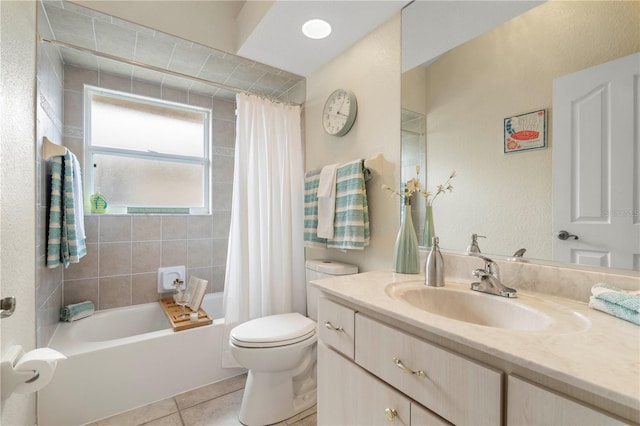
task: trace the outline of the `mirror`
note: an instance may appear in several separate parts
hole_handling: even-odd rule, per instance
[[[402,116],[408,110],[425,115],[426,162],[419,154],[411,159],[405,152],[418,152],[413,145],[405,147],[404,129],[402,140],[402,181],[409,179],[416,173],[404,164],[426,164],[420,177],[424,187],[431,191],[455,170],[457,174],[453,181],[454,190],[439,197],[433,205],[435,232],[440,238],[440,248],[461,252],[469,246],[473,233],[487,237],[478,241],[483,253],[510,257],[521,248],[526,249],[525,259],[552,260],[552,167],[553,127],[552,82],[556,78],[640,51],[639,6],[633,2],[456,2],[413,2],[403,10],[403,35]],[[504,154],[504,119],[543,109],[547,111],[547,148]],[[434,27],[450,33],[439,35],[419,36],[421,29]],[[413,208],[417,223],[425,218]],[[471,35],[459,35],[468,25]],[[480,22],[485,15],[491,19],[484,25]],[[443,22],[433,22],[435,15]],[[443,46],[450,39],[454,45]]]

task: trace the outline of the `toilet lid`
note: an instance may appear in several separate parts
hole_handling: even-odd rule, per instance
[[[230,337],[234,344],[245,347],[266,347],[281,346],[295,343],[307,339],[315,334],[316,323],[312,320],[297,313],[288,313],[286,314],[274,315],[258,318],[244,323],[231,330]]]

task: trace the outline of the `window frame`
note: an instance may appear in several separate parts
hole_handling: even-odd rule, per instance
[[[156,206],[143,206],[137,205],[119,206],[109,205],[108,214],[128,214],[128,208],[134,208],[143,214],[147,213],[170,214],[182,209],[188,209],[190,215],[212,214],[212,205],[211,182],[212,176],[212,109],[149,97],[85,84],[83,92],[84,102],[84,135],[83,139],[85,164],[84,171],[84,200],[85,210],[88,215],[91,211],[90,204],[90,195],[95,193],[94,180],[93,156],[97,154],[133,158],[174,162],[176,163],[201,165],[203,169],[203,207]],[[184,111],[202,113],[204,117],[203,130],[203,157],[174,154],[166,154],[150,151],[130,150],[119,148],[96,146],[92,144],[92,98],[93,94],[134,102],[141,103]]]

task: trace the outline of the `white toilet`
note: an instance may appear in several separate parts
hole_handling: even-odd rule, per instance
[[[255,319],[242,324],[231,330],[229,341],[232,353],[237,362],[249,370],[239,417],[240,422],[249,426],[267,425],[279,422],[291,417],[316,404],[316,344],[317,340],[316,327],[318,290],[309,287],[309,282],[313,280],[357,273],[357,266],[330,261],[310,260],[306,263],[307,309],[308,318],[296,313],[273,315]]]

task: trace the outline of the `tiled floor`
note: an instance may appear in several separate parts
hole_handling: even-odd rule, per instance
[[[120,426],[187,426],[200,425],[231,426],[241,425],[238,419],[238,414],[240,407],[246,378],[246,374],[209,385],[136,409],[90,424],[89,426],[101,426],[105,425]],[[317,426],[316,406],[280,423],[277,426]]]

